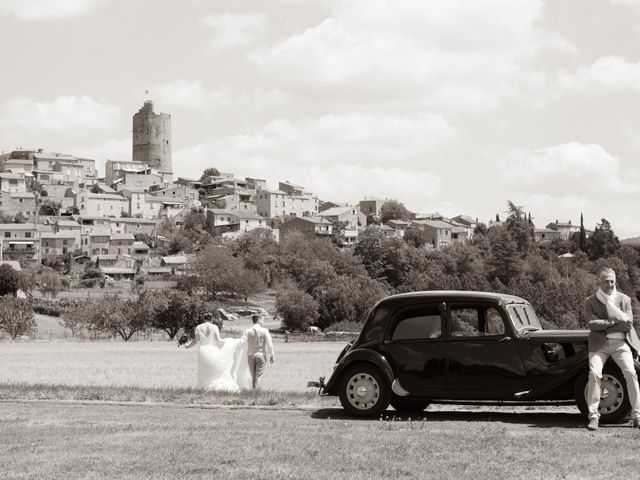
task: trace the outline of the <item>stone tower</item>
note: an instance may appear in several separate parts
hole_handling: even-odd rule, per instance
[[[171,117],[169,114],[163,113],[155,114],[153,111],[153,105],[152,101],[145,101],[143,106],[140,109],[133,117],[133,144],[132,161],[144,162],[149,167],[155,169],[163,173],[172,173]]]

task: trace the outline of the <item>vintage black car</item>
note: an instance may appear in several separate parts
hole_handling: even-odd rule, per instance
[[[585,390],[588,378],[588,330],[543,330],[530,303],[519,297],[493,293],[461,291],[432,291],[394,295],[381,300],[370,312],[358,337],[341,351],[329,381],[310,382],[310,386],[320,387],[321,394],[339,396],[342,405],[349,414],[360,417],[378,417],[390,404],[400,413],[420,412],[430,403],[450,401],[469,401],[523,403],[574,401],[583,414],[587,413]],[[603,373],[600,408],[602,423],[621,421],[629,412],[630,405],[623,376],[615,364],[608,362]],[[636,368],[640,370],[640,364],[636,359]]]

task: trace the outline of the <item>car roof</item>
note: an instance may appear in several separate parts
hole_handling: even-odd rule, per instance
[[[399,294],[390,296],[380,301],[380,304],[395,303],[399,301],[411,299],[414,300],[439,300],[444,301],[461,300],[465,301],[476,300],[492,301],[498,303],[508,304],[513,303],[530,303],[522,298],[517,296],[500,293],[473,291],[447,290],[438,290],[436,291],[422,291]]]

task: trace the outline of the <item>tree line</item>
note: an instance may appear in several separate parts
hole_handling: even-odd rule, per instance
[[[275,309],[286,330],[304,330],[311,326],[327,329],[339,329],[346,325],[357,326],[375,303],[386,295],[421,290],[477,290],[513,294],[531,301],[546,328],[584,328],[580,313],[582,303],[595,289],[597,271],[606,265],[616,270],[619,289],[632,297],[635,315],[638,316],[637,300],[640,293],[640,255],[635,248],[620,243],[607,219],[603,219],[588,239],[581,221],[581,230],[566,240],[558,238],[545,243],[534,242],[532,221],[521,208],[508,201],[507,219],[489,226],[478,224],[470,241],[434,249],[418,229],[408,229],[404,238],[388,237],[377,227],[369,227],[361,233],[354,247],[341,247],[339,240],[310,238],[300,233],[293,233],[277,243],[266,228],[244,233],[238,240],[228,241],[206,235],[202,217],[197,211],[175,235],[199,242],[189,262],[187,274],[178,278],[176,288],[157,292],[145,288],[143,281],[135,282],[134,292],[126,298],[108,294],[99,301],[91,300],[67,306],[61,320],[74,334],[86,327],[90,332],[113,334],[127,341],[134,334],[151,328],[163,330],[172,338],[189,335],[203,313],[230,302],[246,301],[250,296],[268,289],[276,290]],[[19,287],[28,288],[29,282],[5,264],[0,269],[0,295],[14,294]],[[5,310],[16,307],[3,300],[0,312],[0,329],[17,336],[30,332],[12,327]],[[407,218],[403,205],[392,200],[382,211],[388,217]],[[91,281],[95,269],[88,268],[84,275]]]

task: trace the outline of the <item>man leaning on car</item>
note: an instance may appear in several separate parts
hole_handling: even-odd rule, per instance
[[[598,273],[598,291],[586,300],[583,311],[585,320],[590,330],[589,341],[589,377],[586,393],[589,415],[588,430],[597,430],[600,416],[599,409],[601,391],[600,387],[604,365],[609,357],[613,359],[620,369],[626,381],[631,407],[632,427],[640,427],[640,391],[634,363],[634,357],[640,350],[640,341],[633,327],[633,318],[630,297],[616,290],[616,274],[611,268],[604,268]]]

